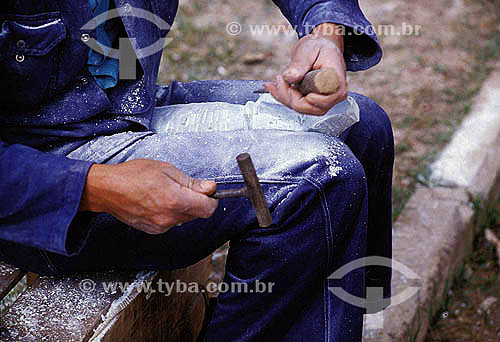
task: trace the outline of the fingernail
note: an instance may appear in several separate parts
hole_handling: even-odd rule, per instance
[[[288,79],[289,78],[295,79],[295,78],[299,77],[299,71],[295,68],[290,68],[292,69],[287,69],[283,74],[284,77]]]
[[[278,74],[277,83],[281,85],[281,84],[286,83],[285,79],[284,79],[283,75],[280,74],[279,76]]]
[[[213,183],[210,181],[202,181],[200,185],[202,190],[204,191],[208,191],[212,190],[213,186]]]
[[[299,72],[296,68],[291,68],[293,69],[288,69],[287,71],[287,75],[290,76],[294,77],[298,76]]]

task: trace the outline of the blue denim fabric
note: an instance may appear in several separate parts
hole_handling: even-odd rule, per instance
[[[230,292],[221,296],[206,339],[217,341],[254,340],[303,340],[360,341],[362,311],[343,302],[328,291],[326,277],[337,268],[366,254],[390,256],[390,182],[393,155],[390,123],[383,111],[367,98],[356,95],[361,109],[361,121],[338,139],[315,133],[257,131],[238,134],[185,134],[177,137],[147,131],[151,118],[159,106],[175,103],[218,101],[241,103],[252,97],[256,82],[194,82],[190,84],[173,83],[169,88],[156,86],[161,52],[138,60],[138,80],[121,81],[108,92],[100,88],[87,69],[88,48],[81,40],[83,34],[96,35],[96,31],[80,29],[93,17],[88,0],[57,1],[3,0],[0,4],[0,171],[0,256],[6,262],[43,274],[61,274],[84,270],[117,268],[130,269],[161,269],[182,267],[201,259],[227,240],[231,243],[226,280],[250,282],[255,279],[277,283],[273,294],[239,295]],[[110,216],[77,212],[86,175],[92,162],[118,162],[140,156],[170,161],[193,176],[215,178],[223,189],[242,184],[233,158],[244,149],[252,154],[276,223],[269,229],[258,228],[249,202],[242,199],[223,199],[214,217],[207,220],[197,220],[154,237],[125,226]],[[350,70],[361,70],[376,64],[381,56],[381,50],[355,0],[275,0],[300,37],[322,22],[335,22],[362,31],[363,35],[346,36],[346,64]],[[124,16],[122,20],[127,35],[139,42],[139,48],[149,46],[168,33],[147,22]],[[150,11],[172,24],[177,8],[177,0],[127,0],[128,5]],[[365,271],[356,269],[337,284],[355,296],[364,296]],[[390,272],[374,269],[367,272],[366,282],[385,286],[387,294]],[[98,152],[78,155],[95,136],[103,140],[96,146]],[[126,0],[115,0],[116,7],[123,7]]]
[[[75,254],[83,247],[83,241],[67,242],[68,226],[74,219],[90,162],[73,160],[60,156],[52,156],[42,152],[59,148],[70,150],[82,145],[94,137],[129,131],[147,131],[156,103],[156,84],[161,52],[139,59],[137,80],[122,80],[108,92],[100,88],[88,70],[87,63],[89,48],[82,40],[83,33],[95,39],[96,30],[81,29],[93,16],[88,0],[57,1],[3,0],[0,4],[0,71],[2,78],[0,85],[0,178],[0,193],[10,195],[0,197],[0,239],[24,244],[67,255]],[[370,67],[379,61],[382,54],[374,34],[367,28],[369,24],[355,0],[275,0],[278,5],[300,36],[307,34],[314,26],[324,22],[333,22],[345,25],[352,30],[357,27],[365,34],[346,36],[346,64],[351,71]],[[127,36],[136,39],[139,48],[148,47],[169,31],[161,30],[152,23],[124,15],[121,19]],[[172,25],[177,8],[177,0],[115,0],[116,7],[123,9],[125,4],[152,12]],[[238,97],[225,94],[227,101],[236,101]]]
[[[65,274],[77,271],[116,269],[171,269],[187,266],[203,258],[225,242],[230,241],[225,282],[247,282],[251,288],[255,280],[275,283],[273,293],[251,294],[225,293],[220,295],[205,337],[206,341],[361,341],[362,319],[363,310],[345,303],[327,290],[329,286],[340,286],[353,295],[363,297],[365,286],[383,286],[386,298],[390,295],[390,269],[368,269],[365,277],[364,269],[358,269],[336,282],[326,280],[327,276],[346,263],[367,255],[391,256],[391,202],[390,193],[393,159],[393,138],[389,120],[384,111],[368,98],[358,94],[349,94],[355,97],[360,107],[360,121],[338,139],[323,134],[269,130],[211,133],[166,134],[151,132],[124,133],[95,139],[92,144],[78,148],[69,154],[72,158],[93,159],[98,162],[115,163],[138,158],[167,160],[194,177],[215,179],[221,189],[239,187],[243,184],[234,157],[242,151],[251,153],[275,222],[271,228],[259,228],[253,210],[246,199],[223,199],[211,219],[193,221],[175,228],[160,236],[151,236],[126,226],[107,214],[76,216],[80,221],[73,224],[69,232],[80,232],[93,227],[80,255],[69,257],[7,242],[0,241],[0,246],[7,261],[37,272],[52,274]],[[260,86],[260,82],[246,81],[202,81],[187,83],[175,83],[170,87],[159,88],[159,104],[166,105],[176,103],[232,100],[237,104],[256,99],[252,91]],[[155,110],[155,115],[161,115],[161,106]],[[237,92],[237,98],[226,95]]]
[[[369,210],[366,255],[392,258],[392,181],[394,157],[394,141],[390,119],[382,108],[370,99],[360,94],[350,92],[349,95],[355,98],[360,108],[360,122],[347,129],[339,138],[348,146],[362,165],[366,174],[369,194]],[[170,104],[177,104],[218,101],[243,104],[249,101],[255,101],[259,96],[252,91],[262,86],[262,81],[234,81],[198,81],[186,83],[173,82],[169,87],[158,86],[157,99],[158,107]],[[390,298],[390,289],[391,269],[385,267],[371,266],[367,268],[366,287],[384,287],[384,298]],[[240,94],[236,97],[229,95],[235,93]],[[238,87],[238,91],[233,90]]]

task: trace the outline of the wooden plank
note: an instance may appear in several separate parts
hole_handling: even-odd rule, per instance
[[[31,285],[39,276],[40,275],[30,272],[28,272],[26,276],[28,278],[26,279],[27,285]]]
[[[112,301],[118,297],[119,293],[107,293],[102,286],[102,282],[127,281],[134,275],[127,273],[111,272],[113,273],[103,273],[83,274],[76,277],[66,278],[40,277],[33,282],[17,300],[4,313],[0,320],[2,327],[2,341],[82,341],[87,334],[100,320],[101,314],[105,313]],[[86,279],[91,279],[96,285],[94,290],[89,290],[92,284]]]
[[[26,272],[4,263],[0,261],[0,300],[4,298],[9,292],[22,278]]]
[[[200,284],[200,289],[205,287],[212,271],[212,265],[209,257],[192,266],[181,270],[159,272],[152,277],[152,288],[155,292],[146,294],[142,292],[137,295],[124,310],[117,315],[110,314],[115,318],[108,323],[104,322],[96,329],[96,333],[88,339],[93,342],[134,341],[178,341],[195,342],[202,327],[206,306],[205,294],[184,291],[167,295],[165,290],[160,294],[158,284],[159,278],[165,284],[173,284],[179,281],[188,284]],[[122,296],[114,304],[128,300]]]
[[[209,257],[202,262],[185,269],[168,272],[142,272],[138,275],[130,273],[118,272],[83,274],[69,278],[41,277],[34,281],[15,303],[0,318],[2,329],[2,342],[19,341],[139,341],[166,340],[165,336],[179,337],[167,340],[194,341],[201,328],[204,312],[204,301],[203,296],[191,293],[178,294],[170,296],[158,293],[147,295],[134,289],[139,288],[141,283],[138,279],[153,281],[161,277],[163,281],[174,281],[178,279],[187,282],[196,281],[206,285],[211,267]],[[131,283],[124,291],[105,291],[103,284],[119,283]]]

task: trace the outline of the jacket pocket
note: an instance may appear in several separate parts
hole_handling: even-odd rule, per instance
[[[58,64],[58,46],[66,36],[66,29],[59,12],[51,12],[34,15],[9,15],[2,18],[0,36],[0,73],[2,77],[0,81],[0,95],[3,104],[8,108],[20,110],[32,108],[51,95],[54,87]]]

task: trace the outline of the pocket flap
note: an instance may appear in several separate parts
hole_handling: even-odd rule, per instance
[[[1,32],[6,32],[9,39],[8,50],[10,55],[18,54],[34,56],[38,56],[45,55],[49,52],[60,42],[66,37],[66,28],[58,13],[45,13],[37,15],[17,15],[11,16],[3,22]]]

